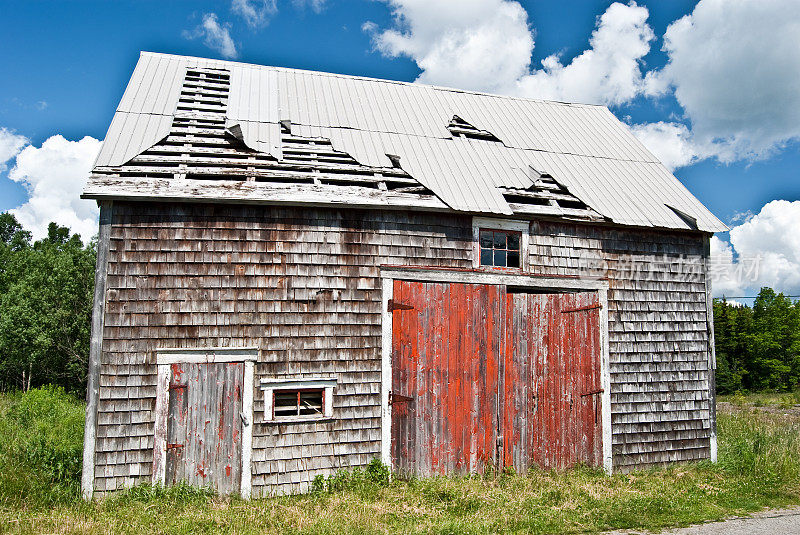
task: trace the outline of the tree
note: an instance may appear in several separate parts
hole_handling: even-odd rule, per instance
[[[32,244],[30,234],[23,230],[10,213],[0,214],[0,259],[4,260],[0,274],[0,384],[4,389],[15,388],[26,389],[48,383],[58,384],[71,391],[80,392],[85,390],[88,359],[94,277],[95,245],[84,246],[78,234],[70,235],[69,230],[54,223],[49,224],[47,237]]]

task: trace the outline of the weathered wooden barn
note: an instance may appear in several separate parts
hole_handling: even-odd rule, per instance
[[[143,52],[112,122],[83,196],[101,204],[82,491],[88,497],[144,482],[171,484],[182,481],[251,496],[303,491],[315,476],[381,459],[398,474],[428,475],[502,468],[562,467],[581,462],[614,470],[715,457],[714,357],[708,263],[710,234],[725,228],[605,107],[514,98],[414,84]]]

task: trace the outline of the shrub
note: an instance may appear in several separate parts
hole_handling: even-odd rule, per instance
[[[333,492],[350,490],[359,491],[373,491],[389,485],[390,477],[390,469],[377,458],[371,461],[365,468],[356,467],[351,470],[339,470],[334,474],[327,477],[319,475],[314,478],[311,489],[313,493]]]

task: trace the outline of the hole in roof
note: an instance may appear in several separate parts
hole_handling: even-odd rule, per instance
[[[486,130],[479,129],[473,125],[456,115],[454,115],[447,127],[453,137],[463,137],[471,139],[476,139],[489,141],[500,142],[500,139],[490,132]]]

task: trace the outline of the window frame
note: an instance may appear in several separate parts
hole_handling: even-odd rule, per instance
[[[286,418],[311,418],[324,417],[325,412],[326,388],[291,388],[285,389],[281,388],[271,389],[272,401],[272,420]],[[296,394],[296,414],[289,414],[278,416],[276,414],[276,396],[282,393],[292,393]],[[321,397],[321,401],[319,410],[319,414],[300,414],[301,407],[300,400],[302,393],[319,392]]]
[[[514,272],[523,272],[527,271],[529,262],[528,257],[528,248],[530,232],[530,221],[479,217],[473,217],[472,225],[473,233],[473,268],[483,270],[491,271]],[[515,232],[520,234],[520,267],[509,267],[482,265],[480,261],[481,248],[480,245],[480,231],[489,231]]]
[[[261,388],[264,393],[264,422],[286,423],[297,422],[308,422],[325,420],[333,418],[333,391],[337,384],[337,378],[310,378],[308,379],[261,379]],[[275,394],[284,391],[294,391],[298,392],[305,391],[322,391],[322,413],[314,415],[275,415]]]

